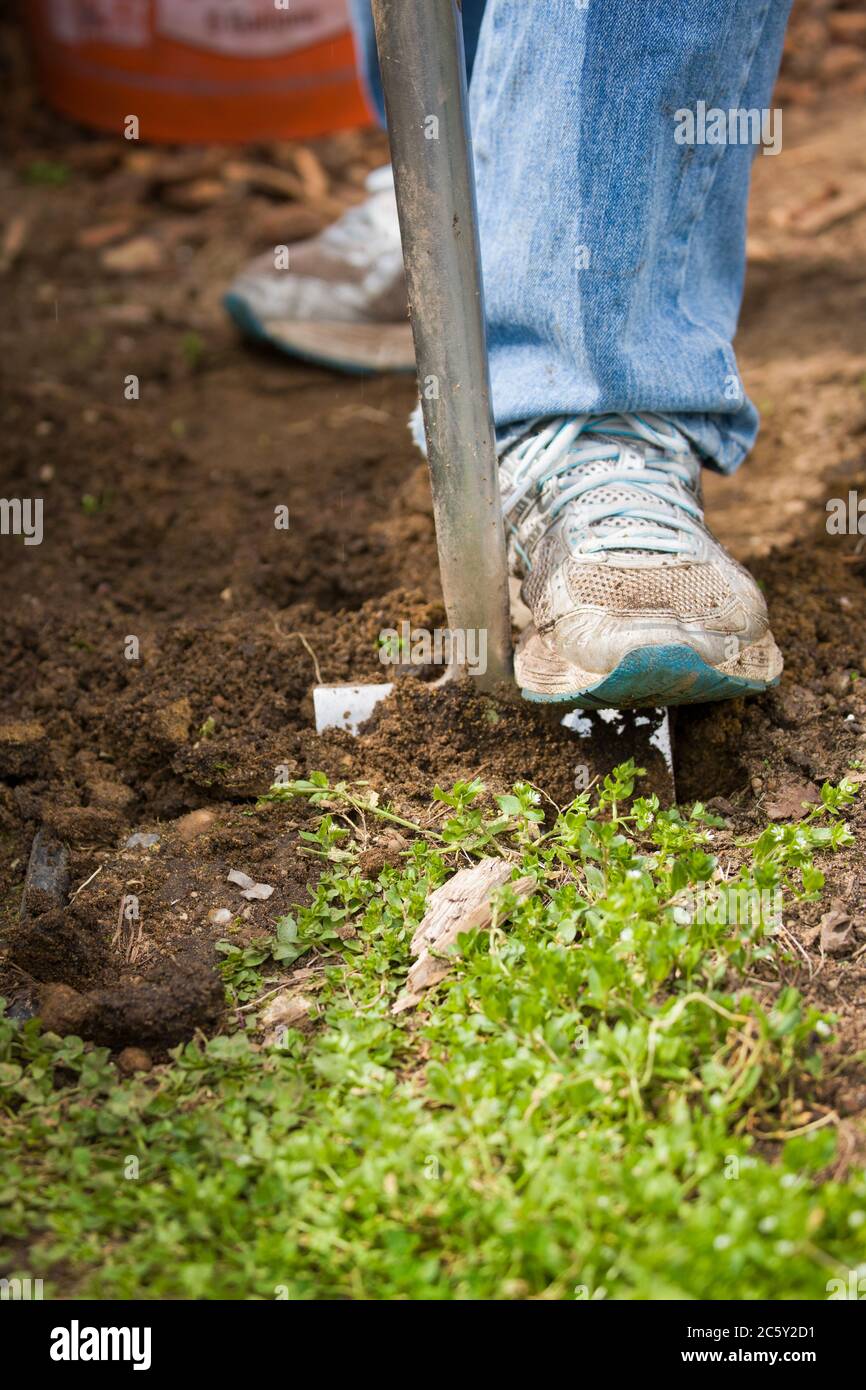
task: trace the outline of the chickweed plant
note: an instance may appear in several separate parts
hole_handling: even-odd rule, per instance
[[[783,922],[697,920],[690,907],[695,891],[780,890],[785,905],[821,894],[825,858],[853,842],[843,816],[856,791],[852,784],[828,785],[803,819],[714,853],[722,823],[698,803],[688,812],[633,793],[642,770],[629,761],[560,810],[526,782],[492,800],[477,780],[435,790],[430,815],[415,823],[386,806],[365,784],[331,784],[322,773],[271,790],[268,801],[311,803],[303,848],[321,871],[308,904],[279,919],[271,936],[250,948],[225,944],[222,957],[230,1009],[224,1034],[184,1043],[150,1074],[121,1082],[106,1050],[0,1018],[1,1228],[14,1250],[7,1273],[43,1277],[49,1289],[107,1298],[698,1299],[827,1298],[828,1282],[866,1263],[866,1182],[861,1172],[833,1180],[837,1117],[812,1099],[833,1025],[780,980],[788,950]],[[391,1014],[411,963],[409,944],[430,892],[458,869],[489,855],[504,857],[538,889],[518,905],[501,889],[489,929],[461,935],[449,974],[413,1012]],[[298,970],[311,1010],[302,1024],[265,1043],[258,1014]],[[359,860],[373,832],[391,832],[395,862],[366,878]]]

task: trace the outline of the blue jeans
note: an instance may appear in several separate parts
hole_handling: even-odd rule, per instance
[[[707,461],[728,473],[738,466],[756,439],[759,414],[742,389],[732,343],[740,306],[745,266],[746,209],[754,142],[709,143],[711,116],[701,124],[699,107],[733,118],[738,111],[760,111],[778,141],[781,119],[768,112],[792,0],[489,0],[464,0],[463,8],[495,421],[501,439],[529,417],[642,410],[663,413],[688,434]],[[383,118],[369,0],[352,0],[357,43],[369,94]],[[697,115],[691,142],[684,111]]]

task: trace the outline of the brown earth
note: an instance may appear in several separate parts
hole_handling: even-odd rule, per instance
[[[496,792],[527,778],[561,803],[574,785],[576,739],[550,715],[480,697],[466,686],[432,689],[429,670],[407,677],[361,738],[315,735],[310,691],[316,680],[383,679],[376,638],[404,618],[431,627],[442,622],[428,482],[405,428],[415,389],[407,378],[346,379],[243,344],[218,306],[225,283],[248,256],[317,226],[361,193],[364,174],[386,157],[381,135],[344,134],[314,144],[318,173],[305,200],[290,201],[226,174],[226,151],[137,149],[62,124],[32,98],[14,31],[2,28],[6,124],[0,264],[7,309],[2,321],[4,497],[44,497],[46,537],[39,547],[1,536],[0,819],[2,989],[21,1013],[37,1007],[51,1025],[110,1044],[161,1048],[199,1028],[218,1027],[223,1006],[212,943],[227,933],[208,913],[228,908],[238,943],[257,937],[309,890],[311,861],[298,850],[305,806],[255,804],[280,769],[369,781],[400,810],[426,816],[432,785],[478,775]],[[678,711],[677,782],[680,799],[716,800],[738,834],[799,814],[801,802],[866,755],[866,561],[856,537],[827,534],[827,500],[866,490],[866,122],[855,86],[831,96],[820,53],[806,76],[802,34],[785,61],[785,149],[778,159],[756,159],[748,284],[738,347],[745,380],[765,420],[755,454],[734,479],[707,477],[709,520],[763,583],[787,666],[779,689],[759,699]],[[829,864],[827,901],[787,922],[801,946],[782,973],[819,1005],[840,1014],[839,1060],[824,1097],[843,1116],[866,1108],[866,1078],[853,1056],[866,1045],[865,810],[852,815],[859,845]],[[30,846],[38,829],[68,849],[71,898],[33,900],[23,921],[18,916]],[[809,931],[835,900],[854,924],[838,953],[825,953]],[[311,170],[286,143],[244,152],[254,166]],[[235,868],[275,888],[268,901],[246,902],[226,877]],[[609,728],[593,757],[605,770],[619,755]],[[134,831],[159,835],[156,846],[125,848]],[[801,8],[796,25],[830,13],[821,5]],[[124,399],[128,375],[139,377],[140,399]],[[289,507],[289,529],[274,526],[278,507]],[[369,865],[388,850],[371,838]],[[845,42],[866,44],[849,23]]]

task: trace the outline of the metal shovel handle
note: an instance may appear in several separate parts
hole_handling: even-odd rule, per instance
[[[467,113],[465,61],[460,16],[456,0],[372,0],[385,101],[433,497],[442,587],[451,631],[486,635],[486,671],[476,677],[484,689],[513,678],[506,554],[491,406],[472,152]]]

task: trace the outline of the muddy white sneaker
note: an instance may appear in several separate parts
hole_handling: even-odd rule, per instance
[[[536,420],[501,459],[501,482],[512,571],[523,579],[521,594],[534,619],[518,643],[514,668],[524,696],[533,701],[568,701],[589,708],[628,707],[710,701],[761,691],[778,681],[783,662],[769,629],[766,604],[753,578],[714,539],[704,524],[701,503],[701,464],[686,438],[660,416],[609,415]]]
[[[289,247],[288,269],[276,269],[273,252],[256,259],[235,279],[224,299],[225,307],[241,328],[253,336],[270,342],[292,355],[349,372],[414,370],[414,353],[409,322],[398,218],[391,167],[387,166],[370,174],[367,183],[368,197],[319,235]]]

